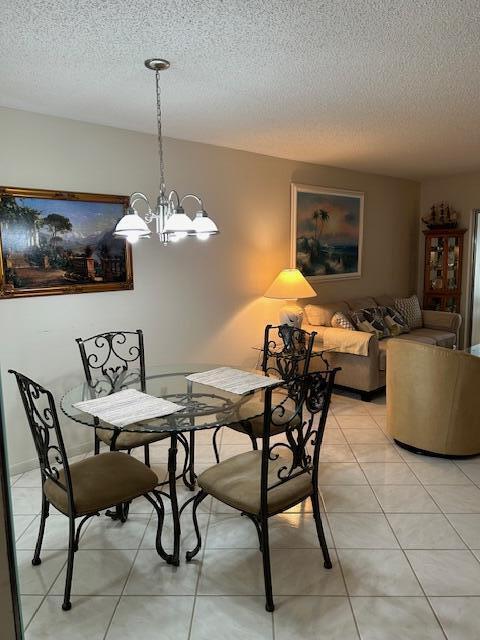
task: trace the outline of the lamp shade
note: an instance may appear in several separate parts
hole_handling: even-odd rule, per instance
[[[213,221],[204,210],[198,212],[193,220],[193,227],[194,231],[191,235],[214,235],[219,233],[217,225]]]
[[[150,230],[145,222],[133,209],[129,209],[128,213],[121,218],[117,224],[114,231],[114,236],[124,237],[129,240],[136,239],[140,237],[145,237],[150,235]]]
[[[183,233],[188,233],[193,231],[193,222],[185,213],[183,207],[177,207],[174,212],[167,219],[164,226],[163,232],[168,234]]]
[[[278,299],[293,300],[300,298],[314,297],[317,295],[315,291],[298,269],[284,269],[279,274],[264,294],[265,297]]]

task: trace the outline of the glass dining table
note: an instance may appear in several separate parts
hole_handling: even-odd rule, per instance
[[[148,366],[143,380],[138,369],[105,372],[90,383],[83,381],[66,392],[61,401],[61,408],[64,414],[74,421],[87,427],[111,430],[113,444],[121,432],[144,434],[159,434],[169,439],[168,460],[168,480],[163,484],[168,486],[168,493],[162,490],[158,493],[170,500],[173,525],[173,554],[161,554],[169,564],[179,565],[181,527],[180,516],[183,510],[193,497],[179,507],[176,482],[181,479],[191,491],[195,491],[195,431],[213,429],[238,422],[238,410],[242,405],[242,420],[248,420],[259,416],[259,402],[248,402],[261,396],[264,390],[260,389],[239,395],[187,380],[186,376],[192,373],[207,371],[223,365],[207,364]],[[167,399],[185,408],[167,416],[137,422],[120,427],[101,421],[97,417],[82,411],[75,406],[79,402],[103,397],[127,388],[134,388],[156,397]],[[177,457],[179,445],[185,450],[185,459],[182,469],[178,474]],[[128,506],[118,505],[116,513],[108,513],[114,518],[128,515]],[[164,548],[160,541],[159,548]]]

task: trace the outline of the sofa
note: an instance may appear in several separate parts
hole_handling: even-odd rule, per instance
[[[444,456],[464,456],[480,453],[480,432],[478,428],[480,417],[480,358],[461,351],[454,351],[425,344],[390,339],[387,358],[387,430],[397,443],[420,452],[426,452]]]
[[[384,338],[380,340],[375,335],[362,333],[365,338],[366,354],[362,355],[337,350],[326,352],[325,357],[331,367],[342,367],[336,377],[336,385],[359,392],[363,400],[369,401],[375,393],[386,387],[387,347],[392,338]],[[317,332],[314,348],[322,349],[324,342],[324,334],[331,325],[332,318],[338,310],[348,316],[353,311],[380,306],[394,307],[394,297],[389,295],[372,296],[318,305],[307,305],[304,310],[303,329]],[[458,334],[461,323],[461,316],[455,313],[427,310],[422,310],[422,327],[414,329],[395,337],[394,339],[454,349],[458,343]],[[324,364],[320,358],[312,358],[311,370],[320,369]],[[343,332],[352,333],[346,329],[336,329],[335,332]]]

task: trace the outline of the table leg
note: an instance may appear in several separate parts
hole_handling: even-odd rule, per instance
[[[176,435],[172,433],[170,440],[170,446],[168,454],[168,465],[169,487],[172,513],[173,527],[173,553],[171,561],[171,564],[178,566],[179,564],[180,539],[181,535],[180,520],[176,485],[177,449],[177,440]]]
[[[196,480],[196,475],[194,470],[195,458],[195,432],[192,430],[189,435],[190,435],[189,442],[189,476],[190,490],[194,491]]]

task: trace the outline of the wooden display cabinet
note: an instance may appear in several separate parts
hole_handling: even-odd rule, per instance
[[[423,309],[446,311],[460,313],[463,244],[465,229],[436,229],[434,230],[425,230],[425,256]]]

